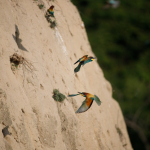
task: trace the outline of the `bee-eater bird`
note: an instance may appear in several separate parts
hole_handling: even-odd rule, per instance
[[[101,102],[99,98],[95,95],[93,95],[89,93],[83,92],[77,92],[80,94],[74,94],[68,95],[68,97],[72,97],[75,96],[80,95],[84,97],[86,97],[86,98],[82,103],[82,104],[78,110],[77,109],[76,113],[81,113],[87,111],[91,106],[93,102],[94,99],[99,106],[101,105]]]
[[[49,6],[51,7],[47,10],[52,17],[54,17],[54,11],[53,10],[54,6],[52,5],[53,6]]]
[[[95,57],[88,57],[88,55],[84,55],[84,56],[74,63],[75,64],[79,62],[79,64],[74,70],[75,73],[79,71],[81,66],[83,65],[84,67],[85,64],[90,62],[94,60],[95,59],[97,58]]]
[[[108,0],[107,3],[103,8],[106,9],[111,8],[109,7],[116,8],[120,5],[120,1],[116,0]]]

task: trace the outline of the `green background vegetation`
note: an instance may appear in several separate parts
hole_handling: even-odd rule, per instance
[[[106,2],[105,0],[71,0],[76,5],[85,24],[85,25],[90,43],[95,54],[98,58],[98,62],[100,66],[104,72],[105,78],[111,82],[113,89],[113,96],[119,103],[122,109],[124,116],[131,124],[127,123],[128,130],[132,145],[135,150],[146,150],[150,149],[149,145],[150,137],[150,0],[138,0],[134,1],[128,0],[121,0],[120,3],[121,3],[119,7],[115,9],[112,8],[108,9],[102,9]]]

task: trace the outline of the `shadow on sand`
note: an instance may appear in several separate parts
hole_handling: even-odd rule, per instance
[[[16,24],[15,27],[15,35],[12,34],[13,37],[18,46],[18,48],[24,51],[28,51],[27,52],[29,51],[21,44],[22,40],[22,39],[19,38],[20,32],[19,34],[19,30]]]

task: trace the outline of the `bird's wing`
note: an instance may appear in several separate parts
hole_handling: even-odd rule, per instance
[[[84,56],[75,62],[74,64],[76,64],[76,63],[84,61],[88,56],[89,55],[84,55]]]
[[[72,95],[68,95],[68,97],[71,97],[79,95],[81,94],[70,94]]]
[[[99,98],[95,95],[94,94],[94,99],[99,106],[101,105],[101,102]]]
[[[85,60],[86,59],[88,55],[84,55],[81,59],[80,57],[80,62]]]
[[[80,71],[81,66],[83,63],[84,62],[80,62],[79,64],[74,70],[75,73],[79,71]]]
[[[78,60],[77,60],[74,64],[78,63],[80,59]]]
[[[75,112],[77,113],[81,113],[87,111],[91,106],[93,102],[93,100],[89,99],[86,98],[83,102],[79,109]]]

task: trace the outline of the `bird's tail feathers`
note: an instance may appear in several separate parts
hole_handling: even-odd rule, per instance
[[[99,98],[95,95],[93,96],[95,96],[94,99],[96,103],[100,106],[101,104],[101,102]]]

